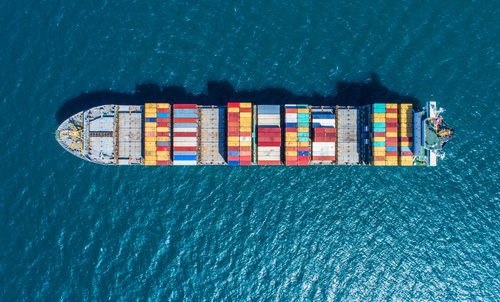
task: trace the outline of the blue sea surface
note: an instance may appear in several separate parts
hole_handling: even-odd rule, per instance
[[[273,301],[384,301],[388,300],[471,301],[500,301],[500,239],[499,72],[500,26],[497,1],[381,1],[160,1],[30,1],[0,2],[0,159],[0,301]],[[139,83],[180,86],[195,94],[204,92],[209,80],[226,80],[238,90],[280,87],[297,94],[334,94],[338,81],[364,82],[375,72],[387,88],[422,101],[437,100],[446,110],[445,117],[457,133],[446,147],[447,157],[436,168],[340,167],[107,167],[85,162],[65,152],[55,141],[56,113],[66,101],[83,93],[107,89],[131,94]]]

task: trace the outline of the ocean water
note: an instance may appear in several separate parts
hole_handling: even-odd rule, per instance
[[[65,1],[1,1],[0,6],[0,133],[1,137],[0,212],[0,301],[14,301],[342,301],[428,300],[433,301],[500,301],[499,109],[499,23],[497,1],[321,1]],[[81,161],[65,152],[54,140],[58,110],[68,101],[84,93],[108,89],[131,94],[139,83],[180,86],[194,94],[203,93],[209,81],[228,81],[237,91],[277,87],[302,95],[335,95],[337,82],[364,82],[375,72],[389,90],[423,101],[434,99],[447,109],[445,116],[456,131],[455,139],[446,146],[447,158],[437,168],[301,167],[169,167],[165,168],[105,167]]]

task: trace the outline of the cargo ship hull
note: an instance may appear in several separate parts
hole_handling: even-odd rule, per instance
[[[104,165],[139,165],[158,166],[181,165],[224,165],[237,166],[266,165],[278,166],[341,165],[406,166],[436,166],[439,158],[443,158],[442,145],[451,138],[452,130],[443,121],[435,102],[428,102],[423,109],[417,110],[410,104],[376,103],[364,106],[313,106],[304,104],[270,105],[257,105],[246,102],[230,102],[224,106],[151,102],[143,105],[103,105],[77,113],[63,122],[56,131],[56,139],[65,150],[82,159]]]

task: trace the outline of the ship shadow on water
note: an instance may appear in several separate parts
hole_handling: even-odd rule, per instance
[[[315,93],[308,95],[297,95],[286,89],[272,87],[253,90],[244,90],[236,91],[228,81],[208,81],[207,86],[207,92],[199,94],[190,93],[183,86],[161,86],[151,83],[137,85],[134,93],[123,93],[106,90],[84,93],[68,100],[57,110],[55,118],[59,124],[71,116],[79,112],[96,106],[108,104],[127,105],[142,105],[147,102],[162,101],[174,103],[195,103],[201,105],[223,105],[230,101],[247,101],[256,104],[290,104],[294,103],[316,105],[344,105],[357,106],[369,104],[374,102],[389,103],[412,103],[417,106],[421,106],[415,97],[402,95],[390,90],[381,83],[377,74],[373,73],[369,81],[365,82],[337,82],[335,95],[322,95]]]

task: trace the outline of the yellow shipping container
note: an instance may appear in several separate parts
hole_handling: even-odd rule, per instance
[[[374,151],[373,154],[375,156],[385,156],[386,153],[385,150],[383,151]]]
[[[242,104],[241,102],[239,107],[244,108],[250,108],[252,105],[252,103],[247,102],[243,102]]]
[[[235,112],[239,112],[239,108],[237,107],[230,107],[229,109],[228,107],[228,112],[234,113]]]
[[[145,151],[145,155],[146,157],[149,156],[155,156],[156,155],[156,151]]]
[[[157,157],[164,156],[169,156],[170,152],[168,151],[157,151]]]
[[[245,146],[247,147],[252,146],[252,142],[250,141],[246,142],[244,141],[240,141],[240,146]]]
[[[170,127],[157,127],[157,132],[168,132],[166,133],[170,132]]]
[[[398,116],[398,114],[396,113],[386,113],[386,118],[397,118]]]
[[[308,142],[298,142],[298,146],[305,147],[311,146],[310,145],[310,143]]]
[[[300,113],[308,113],[310,112],[309,109],[310,108],[298,108],[297,112]]]
[[[240,138],[239,140],[239,136],[229,136],[228,138],[228,142],[239,142]]]
[[[146,110],[151,109],[156,109],[156,103],[147,103],[146,102],[145,107]]]
[[[157,123],[155,122],[145,122],[145,127],[151,126],[149,127],[154,127],[156,128]]]
[[[250,132],[252,131],[252,127],[242,126],[240,126],[240,132]]]
[[[395,162],[389,162],[387,160],[385,165],[388,166],[398,166],[398,162],[397,161]]]
[[[385,161],[374,161],[373,164],[375,166],[385,166]]]
[[[156,118],[156,113],[145,113],[145,118]]]
[[[386,108],[398,108],[398,104],[386,103]]]
[[[298,132],[302,132],[305,133],[309,132],[309,128],[298,128]]]
[[[149,166],[156,166],[156,161],[152,160],[148,160],[146,161],[145,159],[144,165]]]
[[[385,137],[374,137],[373,140],[375,142],[385,142]]]
[[[247,125],[251,125],[252,121],[253,120],[249,117],[240,117],[240,125],[243,124]]]
[[[170,104],[168,103],[158,103],[157,106],[157,108],[170,108]]]
[[[145,142],[154,142],[156,141],[156,137],[146,136],[145,138]]]
[[[161,141],[165,142],[166,140],[166,142],[170,141],[170,137],[166,136],[159,136],[158,138],[157,136],[157,141]]]
[[[386,137],[398,137],[398,136],[397,132],[386,132]]]
[[[240,117],[245,118],[250,118],[252,117],[252,113],[250,112],[241,112],[240,115]]]
[[[285,145],[285,146],[290,147],[294,147],[298,146],[298,142],[297,142],[294,140],[286,140]]]
[[[372,116],[374,118],[385,118],[385,113],[373,113]]]
[[[147,147],[156,147],[156,142],[146,142],[143,144]]]
[[[297,156],[297,151],[286,151],[285,154],[287,156]]]
[[[400,142],[400,146],[410,146],[413,144],[410,142]]]
[[[374,146],[373,149],[375,151],[385,151],[386,147],[384,146]]]
[[[228,141],[228,146],[239,146],[240,144],[239,140],[237,141]]]
[[[372,117],[372,122],[385,122],[386,120],[384,116],[384,118],[378,117],[374,117],[373,119]]]

